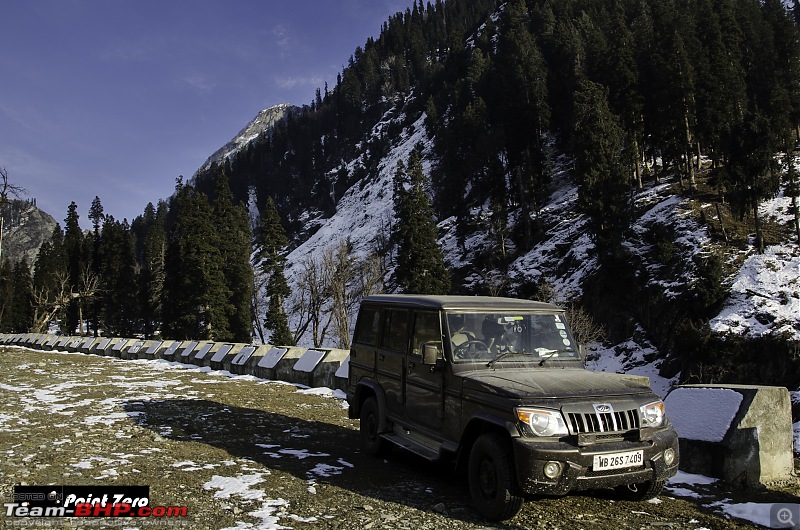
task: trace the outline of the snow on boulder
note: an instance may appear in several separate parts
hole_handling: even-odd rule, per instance
[[[757,487],[773,482],[790,479],[793,471],[793,439],[790,397],[786,387],[736,385],[684,385],[676,388],[665,397],[666,411],[678,434],[680,441],[680,470],[718,478],[740,487]]]

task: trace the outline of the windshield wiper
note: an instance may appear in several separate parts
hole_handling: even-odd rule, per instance
[[[500,360],[507,356],[514,355],[531,355],[530,353],[522,351],[507,351],[500,353],[485,365],[488,367],[494,368],[494,364]]]

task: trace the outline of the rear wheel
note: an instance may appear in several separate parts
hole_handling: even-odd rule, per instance
[[[360,416],[360,430],[363,448],[369,454],[375,456],[385,456],[391,449],[390,443],[380,435],[379,429],[380,425],[379,416],[379,410],[377,401],[374,397],[370,397],[362,404]]]
[[[517,483],[510,448],[506,439],[495,433],[486,433],[477,439],[470,453],[468,474],[471,496],[478,512],[489,520],[498,521],[508,519],[517,514],[521,508],[524,499]]]
[[[664,485],[664,481],[647,481],[649,482],[638,483],[621,486],[615,489],[619,497],[625,500],[634,501],[645,501],[656,497],[662,492]]]

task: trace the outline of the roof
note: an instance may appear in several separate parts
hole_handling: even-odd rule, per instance
[[[501,297],[479,296],[430,295],[383,294],[368,296],[361,303],[371,303],[401,305],[450,310],[479,310],[502,311],[506,310],[527,311],[564,311],[556,305],[542,302],[521,299]]]

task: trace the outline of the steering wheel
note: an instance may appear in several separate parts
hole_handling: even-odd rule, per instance
[[[488,346],[483,341],[477,340],[468,340],[455,347],[453,352],[454,356],[460,359],[477,360],[488,356]]]

